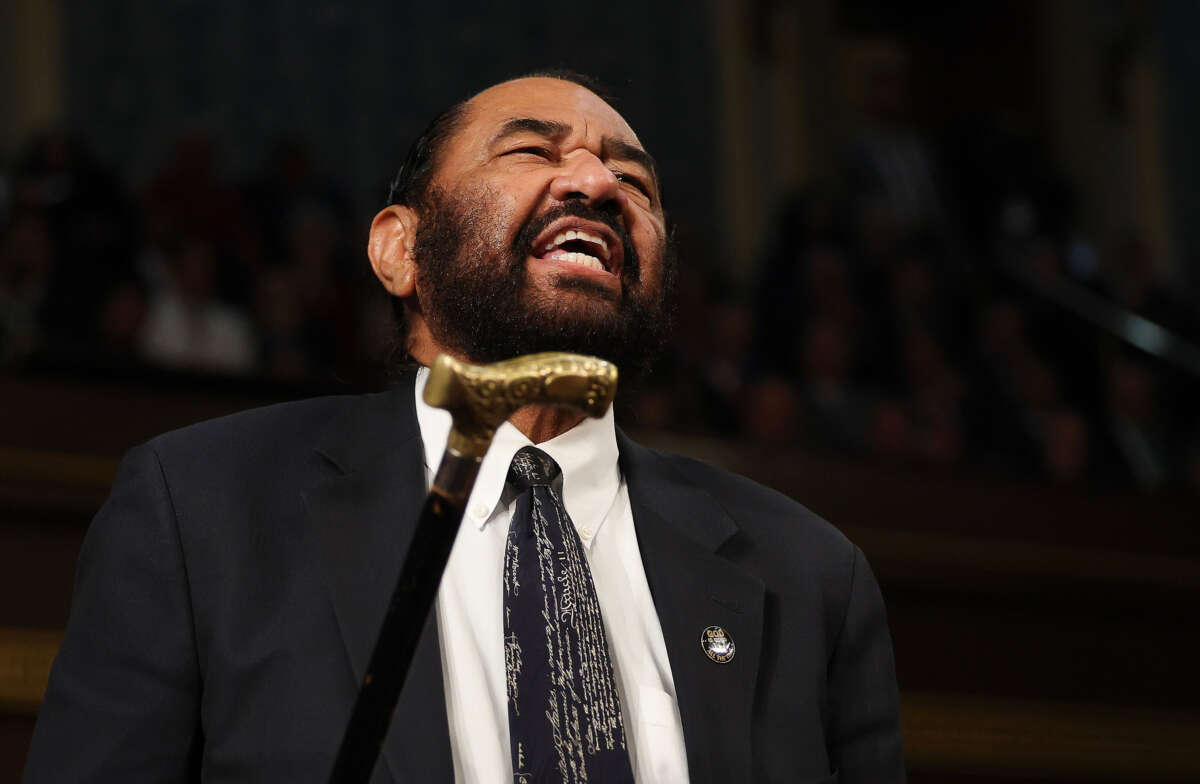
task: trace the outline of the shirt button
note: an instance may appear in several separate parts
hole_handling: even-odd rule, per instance
[[[579,532],[581,537],[586,540],[591,538],[593,534],[592,529],[586,526],[580,528]]]
[[[471,510],[472,517],[481,520],[487,518],[490,510],[485,504],[476,504]]]

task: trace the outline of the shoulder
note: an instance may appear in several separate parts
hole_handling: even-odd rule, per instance
[[[306,445],[310,448],[330,424],[362,402],[366,396],[346,396],[323,397],[277,404],[248,410],[201,422],[167,432],[150,440],[146,445],[162,458],[176,459],[205,456],[209,458],[244,459],[270,452],[288,452]]]
[[[826,567],[836,564],[843,568],[852,565],[857,549],[838,528],[793,498],[741,475],[690,457],[661,451],[630,443],[632,449],[641,453],[639,460],[657,465],[656,474],[668,481],[687,487],[690,494],[702,497],[730,518],[738,530],[738,536],[730,544],[733,549],[747,552],[756,551],[774,561],[769,553]]]
[[[230,493],[249,493],[255,496],[273,489],[285,493],[297,487],[308,485],[327,470],[329,461],[341,465],[331,454],[348,453],[367,455],[389,449],[405,412],[396,404],[406,396],[397,390],[384,393],[322,397],[257,408],[195,424],[160,435],[144,445],[158,458],[165,479],[171,487],[201,492],[204,498],[215,499]]]
[[[625,440],[623,457],[632,470],[627,476],[632,498],[635,482],[642,486],[635,490],[645,504],[689,537],[710,547],[716,557],[736,566],[762,583],[784,625],[794,629],[823,629],[824,639],[835,640],[845,618],[858,582],[870,583],[873,578],[861,550],[833,525],[796,500],[745,477],[692,458],[661,452]]]

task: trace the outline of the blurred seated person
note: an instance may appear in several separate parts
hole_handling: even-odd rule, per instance
[[[215,249],[208,242],[193,238],[184,241],[171,259],[167,285],[152,297],[140,337],[141,352],[149,362],[169,368],[238,374],[250,372],[256,363],[255,335],[250,322],[240,311],[220,301],[216,295],[218,263]]]

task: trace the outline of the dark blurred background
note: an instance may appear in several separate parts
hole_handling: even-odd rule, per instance
[[[683,269],[678,335],[651,380],[622,394],[622,425],[647,441],[720,463],[785,491],[845,529],[876,565],[892,615],[912,781],[1200,781],[1200,638],[1195,609],[1200,593],[1200,156],[1200,6],[1188,0],[977,0],[779,0],[582,4],[528,0],[517,7],[440,3],[151,0],[9,0],[0,7],[0,501],[0,781],[15,781],[66,612],[77,546],[124,450],[160,431],[256,404],[386,387],[393,332],[389,305],[363,254],[367,227],[408,144],[440,108],[500,79],[553,65],[599,76],[660,164]]]

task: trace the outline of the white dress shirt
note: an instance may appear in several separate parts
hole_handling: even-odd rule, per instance
[[[612,407],[602,419],[588,419],[557,437],[537,445],[557,462],[563,473],[563,501],[583,543],[604,620],[621,701],[627,741],[636,781],[642,784],[679,784],[687,781],[686,753],[671,670],[663,637],[642,564],[626,485],[620,473]],[[504,547],[516,497],[506,485],[507,469],[516,450],[533,443],[509,423],[501,425],[483,462],[438,591],[437,615],[451,748],[457,784],[508,784],[512,783],[502,619],[502,568]],[[420,370],[415,387],[417,416],[424,446],[427,479],[430,483],[446,446],[451,421],[448,412],[428,406],[422,398],[428,371]]]

